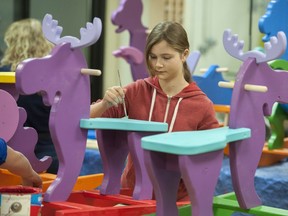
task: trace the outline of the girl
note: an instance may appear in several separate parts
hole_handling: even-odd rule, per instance
[[[124,88],[117,86],[113,86],[106,91],[102,100],[91,105],[91,110],[90,114],[91,118],[100,117],[120,118],[124,116],[124,106],[120,105],[124,102],[126,107],[129,118],[133,119],[155,121],[168,123],[169,127],[169,132],[178,131],[202,130],[220,127],[216,118],[212,103],[208,98],[192,80],[190,72],[187,67],[186,60],[189,54],[189,43],[186,31],[179,23],[173,22],[162,22],[155,26],[148,36],[145,51],[145,58],[150,77],[142,80],[138,80],[128,85]],[[127,163],[123,173],[121,181],[122,187],[134,188],[135,180],[135,174],[132,161],[129,155]],[[178,196],[179,201],[189,200],[187,192],[182,180],[179,185]]]

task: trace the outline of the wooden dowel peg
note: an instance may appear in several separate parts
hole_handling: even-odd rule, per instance
[[[268,91],[268,87],[267,86],[259,85],[245,84],[244,87],[245,90],[258,92],[262,92],[264,93]]]
[[[222,68],[218,68],[217,67],[216,72],[227,72],[230,70],[226,67],[220,67]],[[202,68],[201,70],[200,68],[200,72],[204,73],[205,72],[209,69],[205,68]]]
[[[219,67],[221,68],[217,68],[216,71],[217,72],[227,72],[230,70],[226,67]]]
[[[99,70],[94,69],[82,68],[81,71],[82,74],[86,74],[94,76],[100,76],[101,75],[101,71]]]
[[[152,29],[146,29],[146,31],[145,31],[147,35],[151,33]]]
[[[218,86],[224,88],[234,88],[234,83],[232,82],[226,82],[220,81],[219,83],[218,81]]]

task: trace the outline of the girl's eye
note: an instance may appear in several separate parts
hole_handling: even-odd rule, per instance
[[[155,56],[151,56],[148,58],[152,59],[156,59],[156,57]]]
[[[172,57],[162,57],[166,60],[168,60]]]

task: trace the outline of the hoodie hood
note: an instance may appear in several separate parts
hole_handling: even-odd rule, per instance
[[[191,97],[199,95],[205,95],[201,89],[197,86],[196,82],[192,81],[194,82],[192,82],[180,92],[176,95],[172,96],[175,97],[180,98],[184,98]],[[162,89],[159,83],[158,77],[150,77],[143,80],[150,85],[155,89],[156,89],[157,93],[162,94],[167,96],[167,95]]]

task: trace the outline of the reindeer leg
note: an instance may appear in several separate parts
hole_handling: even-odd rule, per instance
[[[157,216],[178,216],[178,211],[176,203],[177,199],[177,193],[181,175],[179,171],[176,167],[178,167],[178,155],[172,155],[164,153],[157,152],[144,150],[144,158],[145,164],[153,186],[156,199],[156,205],[157,203],[156,212]],[[174,167],[174,169],[166,169],[170,167]]]
[[[248,209],[261,205],[261,201],[258,196],[255,189],[254,182],[255,173],[262,153],[262,147],[257,147],[255,140],[249,140],[252,138],[245,140],[230,143],[229,150],[230,165],[232,181],[234,190],[237,197],[238,202],[241,208]]]
[[[213,198],[216,185],[220,171],[222,163],[223,155],[223,150],[219,150],[217,151],[211,152],[203,154],[187,156],[179,156],[179,165],[184,182],[188,191],[191,202],[191,208],[192,210],[191,215],[196,216],[203,216],[201,215],[209,216],[213,216]]]
[[[119,194],[120,192],[121,180],[121,176],[126,159],[128,154],[127,133],[126,131],[106,130],[97,130],[97,137],[98,145],[103,165],[104,178],[100,190],[101,194]]]
[[[59,168],[57,173],[57,177],[49,187],[44,196],[44,201],[50,202],[59,201],[63,201],[67,200],[69,196],[72,191],[80,172],[84,158],[86,146],[87,136],[87,130],[79,128],[79,119],[78,124],[74,127],[78,126],[77,131],[69,129],[69,125],[66,125],[67,131],[72,131],[68,136],[63,133],[64,122],[58,122],[56,129],[50,127],[51,134],[57,154],[59,161]],[[55,134],[59,134],[56,139]]]
[[[144,159],[143,150],[141,146],[141,138],[144,136],[151,135],[151,133],[135,132],[129,132],[128,135],[128,141],[130,153],[133,161],[135,172],[135,185],[133,193],[133,198],[139,200],[144,199],[152,199],[153,189],[152,184],[149,177],[144,163]]]

